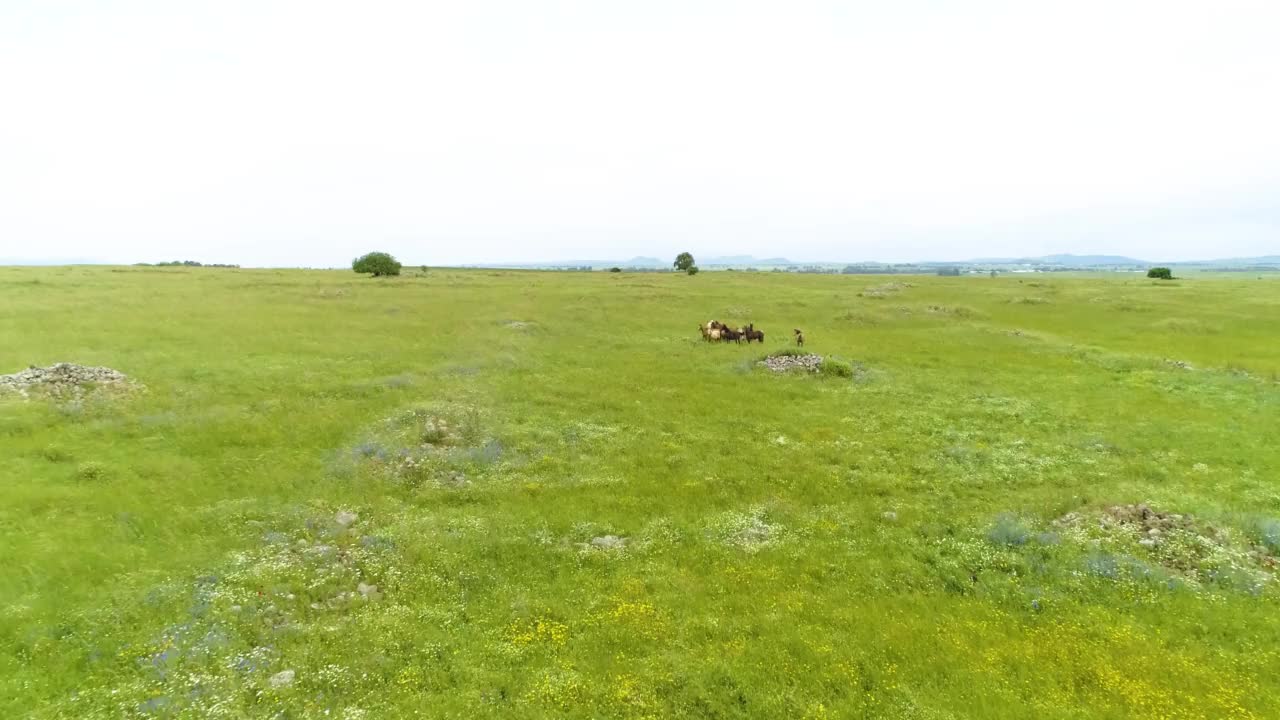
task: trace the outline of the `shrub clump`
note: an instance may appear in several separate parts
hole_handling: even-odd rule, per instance
[[[1017,546],[1026,544],[1030,537],[1030,531],[1020,523],[1016,517],[1010,514],[1003,514],[998,517],[993,525],[987,532],[987,539],[996,545]]]
[[[372,252],[353,260],[352,266],[354,271],[361,274],[371,274],[375,277],[384,276],[397,276],[401,274],[402,265],[390,254],[383,252]]]
[[[1165,267],[1153,267],[1148,270],[1147,277],[1153,279],[1157,279],[1170,280],[1174,279],[1171,268]]]
[[[854,366],[850,362],[831,357],[827,357],[822,359],[818,366],[818,371],[820,375],[831,377],[846,378],[852,378],[854,375]]]
[[[77,467],[76,473],[79,480],[89,482],[102,480],[106,475],[106,468],[99,462],[81,462]]]

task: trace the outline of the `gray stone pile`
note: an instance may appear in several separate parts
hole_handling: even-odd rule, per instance
[[[805,355],[781,355],[767,357],[759,363],[774,372],[784,372],[794,370],[817,372],[823,360],[823,356],[812,354]]]
[[[126,389],[136,386],[126,375],[108,367],[90,367],[67,363],[58,363],[48,367],[32,367],[19,372],[0,376],[0,393],[15,393],[27,398],[33,393],[43,393],[55,398],[72,398],[81,396],[90,389],[109,386],[119,389]]]

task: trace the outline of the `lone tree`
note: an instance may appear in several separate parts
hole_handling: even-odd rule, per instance
[[[1148,270],[1147,277],[1150,278],[1157,279],[1172,280],[1173,278],[1172,270],[1167,267],[1153,267]]]
[[[402,265],[390,254],[383,252],[372,252],[353,260],[352,267],[355,272],[365,274],[371,274],[375,277],[384,276],[400,276]]]
[[[689,252],[683,252],[678,255],[673,264],[673,267],[677,270],[689,272],[690,268],[696,267],[694,258]]]

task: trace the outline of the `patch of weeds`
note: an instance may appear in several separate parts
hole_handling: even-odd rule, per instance
[[[77,479],[87,482],[98,481],[105,479],[107,472],[106,467],[101,463],[94,461],[87,461],[79,464],[76,469],[76,475]]]
[[[385,461],[390,459],[391,455],[390,451],[379,443],[371,441],[368,441],[357,444],[352,450],[353,456],[357,459],[373,459],[381,461]]]
[[[818,372],[821,376],[851,379],[854,377],[854,366],[851,362],[831,357],[825,357],[818,366]]]
[[[1280,519],[1274,518],[1264,518],[1253,522],[1251,536],[1272,555],[1280,555]]]
[[[1010,304],[1031,305],[1042,305],[1051,303],[1047,298],[1035,296],[1023,296],[1021,297],[1013,298],[1008,301]]]
[[[1112,506],[1101,511],[1080,511],[1068,513],[1054,522],[1066,538],[1079,545],[1095,548],[1096,552],[1126,557],[1134,553],[1147,558],[1164,573],[1176,575],[1192,585],[1212,585],[1228,589],[1246,589],[1252,592],[1274,579],[1277,561],[1264,544],[1254,547],[1229,528],[1211,526],[1188,515],[1160,512],[1144,504]]]
[[[989,541],[997,545],[1018,546],[1026,544],[1031,537],[1031,532],[1013,514],[1002,514],[996,520],[992,527],[987,531],[986,536]]]
[[[67,451],[61,447],[55,444],[50,444],[41,451],[41,456],[46,460],[53,463],[61,463],[68,462],[73,459],[72,455]]]
[[[955,306],[937,305],[931,305],[926,308],[931,314],[944,315],[962,319],[979,318],[984,318],[985,314],[971,307],[960,305]]]
[[[858,294],[861,297],[872,299],[883,299],[895,295],[904,290],[915,286],[910,283],[895,281],[869,287]]]
[[[744,512],[733,511],[721,514],[709,524],[708,531],[722,543],[745,551],[752,554],[781,542],[785,534],[785,528],[780,524],[769,521],[768,514],[764,508],[756,507]]]
[[[877,325],[883,320],[880,316],[859,310],[850,310],[835,319],[841,322],[857,325]]]
[[[1086,557],[1084,563],[1085,572],[1090,575],[1111,580],[1137,580],[1166,579],[1167,575],[1139,559],[1127,554],[1115,554],[1104,552],[1094,552]]]
[[[464,456],[466,461],[471,464],[481,466],[488,466],[499,462],[503,457],[505,448],[500,440],[491,438],[481,445],[477,447],[466,450]]]

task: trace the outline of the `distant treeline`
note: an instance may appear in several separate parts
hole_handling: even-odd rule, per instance
[[[158,267],[170,267],[174,266],[183,267],[200,267],[223,268],[240,268],[238,264],[203,263],[189,260],[181,261],[165,261],[154,263],[135,263],[135,266]]]

